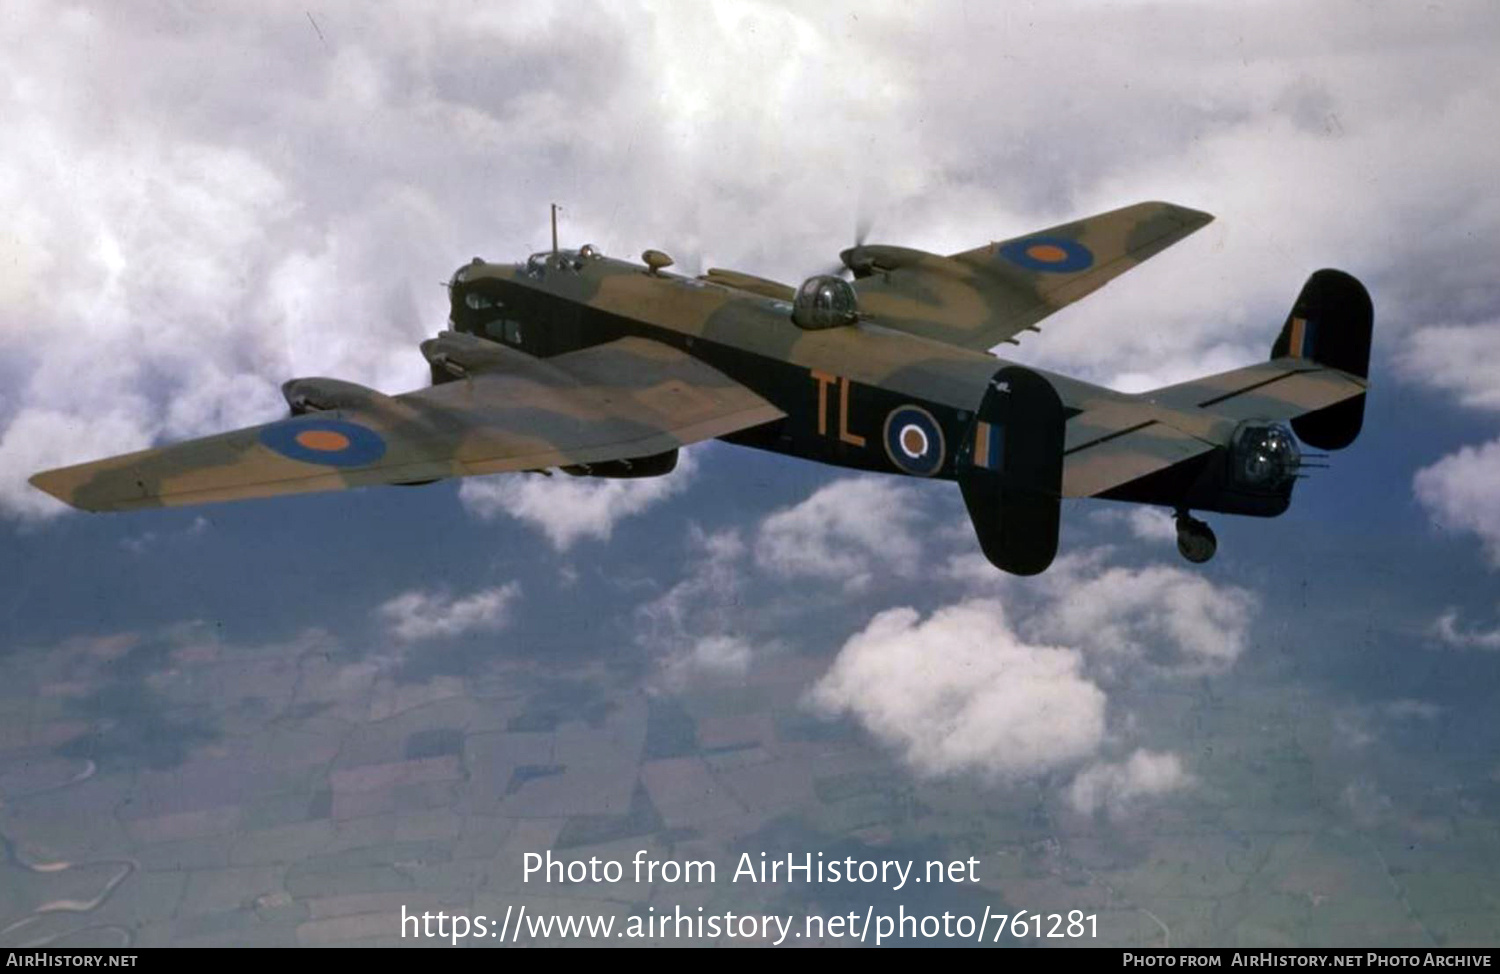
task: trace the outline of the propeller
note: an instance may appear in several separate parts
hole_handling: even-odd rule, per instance
[[[866,213],[860,213],[856,219],[854,230],[854,245],[840,253],[840,263],[820,273],[824,276],[838,276],[847,280],[861,275],[857,272],[861,269],[857,261],[851,262],[850,258],[864,245],[873,225],[873,219]]]

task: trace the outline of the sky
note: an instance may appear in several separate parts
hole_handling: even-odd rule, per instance
[[[1497,943],[1500,781],[1493,693],[1500,655],[1500,212],[1492,182],[1500,163],[1500,11],[1479,3],[695,3],[77,4],[18,0],[0,14],[5,145],[0,174],[0,734],[0,943],[387,942],[398,897],[479,911],[527,896],[515,860],[543,847],[729,856],[743,848],[982,859],[980,890],[885,894],[883,905],[1098,909],[1106,944]],[[828,266],[867,222],[871,240],[947,253],[1150,198],[1213,212],[1210,226],[1046,322],[1006,356],[1133,392],[1263,360],[1306,275],[1332,265],[1364,280],[1377,314],[1365,434],[1303,484],[1281,519],[1212,518],[1220,554],[1201,568],[1178,559],[1165,514],[1101,502],[1068,502],[1060,560],[1035,580],[999,576],[980,556],[953,486],[848,473],[714,443],[690,448],[672,476],[633,483],[519,476],[104,517],[73,513],[25,484],[36,470],[277,418],[285,378],[328,374],[400,393],[427,381],[417,343],[443,327],[451,269],[475,256],[515,260],[548,244],[548,203],[560,203],[562,241],[626,257],[657,246],[689,272],[720,265],[794,283]],[[690,902],[830,911],[874,892],[552,888],[534,901],[628,912]]]

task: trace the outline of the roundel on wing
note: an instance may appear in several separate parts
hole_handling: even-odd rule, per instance
[[[941,427],[930,413],[921,407],[906,405],[893,410],[886,419],[883,438],[885,449],[889,458],[902,471],[917,476],[932,476],[941,469],[945,458],[945,442]]]
[[[1094,264],[1094,255],[1087,247],[1076,241],[1061,237],[1043,235],[1024,238],[1009,242],[999,248],[1000,255],[1010,262],[1028,270],[1052,273],[1071,273],[1087,269]]]
[[[383,457],[387,446],[382,437],[366,427],[344,420],[314,417],[294,419],[265,427],[260,434],[261,443],[274,452],[291,459],[307,463],[341,467],[365,466],[374,463]]]

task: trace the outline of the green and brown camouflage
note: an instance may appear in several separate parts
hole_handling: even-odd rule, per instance
[[[429,345],[455,367],[473,370],[469,378],[394,397],[348,383],[311,379],[289,383],[288,397],[298,394],[297,386],[338,390],[339,406],[251,428],[36,475],[34,484],[86,510],[117,510],[180,505],[393,483],[417,483],[462,476],[574,466],[661,454],[683,445],[780,418],[780,412],[745,387],[659,343],[629,337],[545,361],[466,335],[446,335]],[[331,459],[363,448],[380,454],[350,466],[315,462],[322,451]]]
[[[843,253],[845,263],[868,275],[859,286],[859,308],[888,326],[939,341],[981,351],[1008,342],[1060,308],[1073,303],[1212,221],[1210,214],[1164,203],[1148,202],[945,257],[902,248],[859,246]]]
[[[1029,417],[1062,424],[1060,481],[1025,489],[1051,498],[1101,496],[1186,508],[1268,515],[1286,508],[1295,474],[1279,439],[1244,433],[1314,414],[1346,435],[1349,422],[1329,409],[1364,397],[1365,376],[1328,365],[1354,363],[1359,328],[1323,305],[1347,306],[1352,278],[1325,270],[1309,282],[1270,362],[1135,396],[1040,370],[1048,401],[991,408],[1016,368],[987,352],[1207,223],[1211,216],[1167,203],[1145,203],[945,257],[898,246],[860,245],[840,255],[856,281],[816,277],[800,290],[745,273],[715,269],[695,278],[669,273],[670,258],[651,250],[642,264],[605,257],[591,247],[540,253],[517,265],[471,261],[452,277],[450,329],[422,344],[435,385],[396,397],[332,379],[293,380],[285,388],[293,417],[244,430],[36,475],[32,483],[72,505],[91,510],[122,510],[556,467],[595,476],[635,476],[669,470],[678,447],[714,438],[850,468],[945,479],[985,477],[1004,504],[1006,471],[1027,467],[1016,443],[1053,443],[1048,437],[1006,436]],[[1267,453],[1280,466],[1273,489],[1235,480],[1237,451]],[[1015,563],[1044,566],[1051,554],[1033,552]],[[997,427],[981,417],[1010,417]]]

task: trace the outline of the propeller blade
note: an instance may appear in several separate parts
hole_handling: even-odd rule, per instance
[[[863,246],[873,226],[873,219],[867,214],[862,214],[857,217],[855,229],[855,247]]]
[[[820,276],[836,276],[849,280],[855,279],[856,271],[848,263],[849,256],[858,251],[864,244],[873,226],[873,219],[867,214],[862,213],[857,216],[854,229],[854,245],[840,253],[840,263],[816,273]]]

